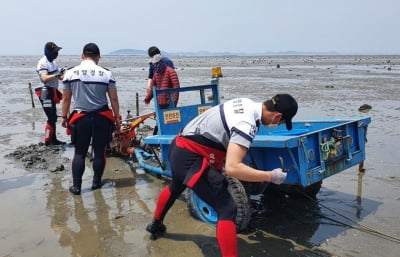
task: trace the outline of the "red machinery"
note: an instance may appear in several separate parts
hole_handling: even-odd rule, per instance
[[[155,117],[155,112],[121,120],[119,129],[114,132],[112,141],[110,142],[109,147],[110,152],[121,155],[126,156],[133,154],[135,149],[140,146],[140,138],[137,138],[137,129],[146,119]],[[129,117],[129,112],[128,115]]]

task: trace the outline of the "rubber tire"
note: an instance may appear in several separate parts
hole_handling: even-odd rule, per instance
[[[251,212],[249,200],[244,188],[242,184],[238,179],[231,177],[226,177],[228,184],[228,190],[232,196],[237,206],[237,214],[235,222],[237,231],[239,232],[245,230],[248,226],[250,222],[251,218]],[[195,218],[203,221],[207,223],[215,226],[217,222],[217,215],[214,209],[199,198],[192,190],[188,189],[186,195],[187,204],[190,214]]]

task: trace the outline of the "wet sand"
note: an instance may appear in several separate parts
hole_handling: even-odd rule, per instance
[[[268,57],[173,57],[182,86],[206,84],[210,82],[212,66],[221,66],[224,77],[220,79],[220,93],[223,101],[240,96],[244,96],[260,101],[277,93],[289,92],[299,100],[299,117],[371,116],[372,121],[368,129],[366,149],[365,174],[362,178],[361,202],[357,202],[358,166],[324,180],[318,199],[323,206],[299,199],[266,197],[265,210],[255,214],[248,230],[238,234],[240,256],[399,256],[400,243],[359,229],[357,222],[399,239],[400,187],[399,162],[400,142],[400,56],[272,56]],[[39,56],[22,56],[18,57],[0,57],[0,106],[1,114],[0,143],[0,257],[39,256],[148,256],[152,257],[171,256],[219,256],[214,227],[196,220],[190,216],[183,198],[177,201],[166,217],[167,235],[152,242],[144,228],[151,219],[158,193],[169,182],[137,170],[137,164],[122,158],[109,157],[104,177],[107,183],[101,190],[90,191],[92,171],[88,160],[84,176],[82,196],[73,196],[67,191],[71,181],[70,160],[74,151],[70,146],[60,150],[35,150],[42,161],[30,166],[18,159],[6,157],[21,147],[36,145],[42,140],[45,116],[35,95],[34,100],[36,107],[32,107],[27,85],[39,86],[35,68]],[[145,58],[103,56],[101,65],[110,68],[117,78],[122,116],[129,110],[135,113],[135,96],[137,92],[142,100],[146,84],[147,67]],[[70,67],[80,62],[79,56],[65,56],[61,55],[57,61],[61,67]],[[364,114],[357,109],[364,104],[372,105],[372,109]],[[152,111],[152,107],[144,107],[140,99],[140,114]],[[59,125],[58,136],[65,141],[69,140]],[[155,125],[151,119],[149,125]]]

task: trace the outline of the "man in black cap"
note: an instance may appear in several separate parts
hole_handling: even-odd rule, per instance
[[[58,46],[53,42],[46,42],[44,49],[44,56],[38,61],[37,66],[37,72],[39,75],[40,80],[43,85],[42,87],[35,88],[35,91],[39,98],[45,113],[47,117],[47,122],[45,126],[45,135],[44,139],[45,145],[58,145],[65,144],[65,142],[59,141],[56,136],[56,129],[57,115],[56,104],[60,103],[62,96],[61,92],[58,89],[58,82],[63,79],[64,68],[59,69],[57,64],[55,60],[58,56],[58,51],[63,48]]]
[[[172,142],[169,149],[169,157],[172,174],[172,182],[162,190],[158,199],[152,222],[145,229],[152,234],[152,238],[155,239],[166,230],[163,220],[168,211],[180,194],[189,186],[202,200],[215,209],[218,215],[217,228],[217,240],[222,256],[237,256],[237,244],[235,220],[237,211],[237,207],[227,188],[228,184],[222,172],[223,167],[226,175],[231,176],[243,181],[258,182],[269,182],[277,184],[283,183],[286,178],[286,173],[279,168],[269,171],[259,170],[242,163],[260,125],[268,127],[274,127],[285,122],[287,130],[292,130],[292,119],[297,112],[298,106],[296,101],[290,94],[279,94],[262,103],[245,98],[239,98],[231,100],[210,109],[198,116],[188,123]]]
[[[106,163],[106,158],[105,154],[107,145],[111,141],[115,126],[119,124],[119,105],[115,78],[110,71],[98,65],[100,58],[100,51],[98,46],[94,43],[88,43],[83,47],[82,57],[83,61],[79,65],[67,70],[64,77],[63,84],[63,92],[64,98],[62,106],[62,126],[72,130],[71,139],[74,145],[74,156],[72,162],[72,169],[73,185],[68,189],[73,195],[81,195],[82,178],[85,168],[85,161],[89,146],[91,143],[93,152],[93,159],[92,166],[94,174],[91,188],[94,190],[101,188],[103,184],[102,177]],[[70,109],[72,97],[74,100],[72,113],[68,116]],[[111,109],[108,104],[110,101]]]

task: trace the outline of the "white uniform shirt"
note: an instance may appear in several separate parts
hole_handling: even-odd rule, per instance
[[[41,80],[40,74],[49,74],[47,75],[56,74],[58,71],[58,66],[55,60],[53,60],[53,62],[48,61],[48,59],[44,56],[38,61],[37,66],[37,68],[36,69],[39,75],[39,78],[40,80],[45,86],[58,88],[58,78],[54,79],[51,80],[46,83]]]
[[[63,84],[63,89],[69,89],[72,91],[72,95],[74,99],[74,105],[73,109],[79,111],[84,111],[88,112],[98,110],[102,108],[106,105],[108,105],[107,92],[109,88],[116,88],[116,83],[112,73],[108,70],[97,65],[94,61],[88,60],[83,60],[81,64],[70,69],[68,69],[64,75]]]
[[[262,103],[257,103],[247,98],[238,98],[226,102],[210,109],[195,118],[186,125],[182,132],[182,136],[197,135],[201,135],[215,142],[223,145],[226,149],[229,143],[232,142],[239,144],[247,148],[249,148],[258,130],[258,125],[260,124],[262,109]]]

